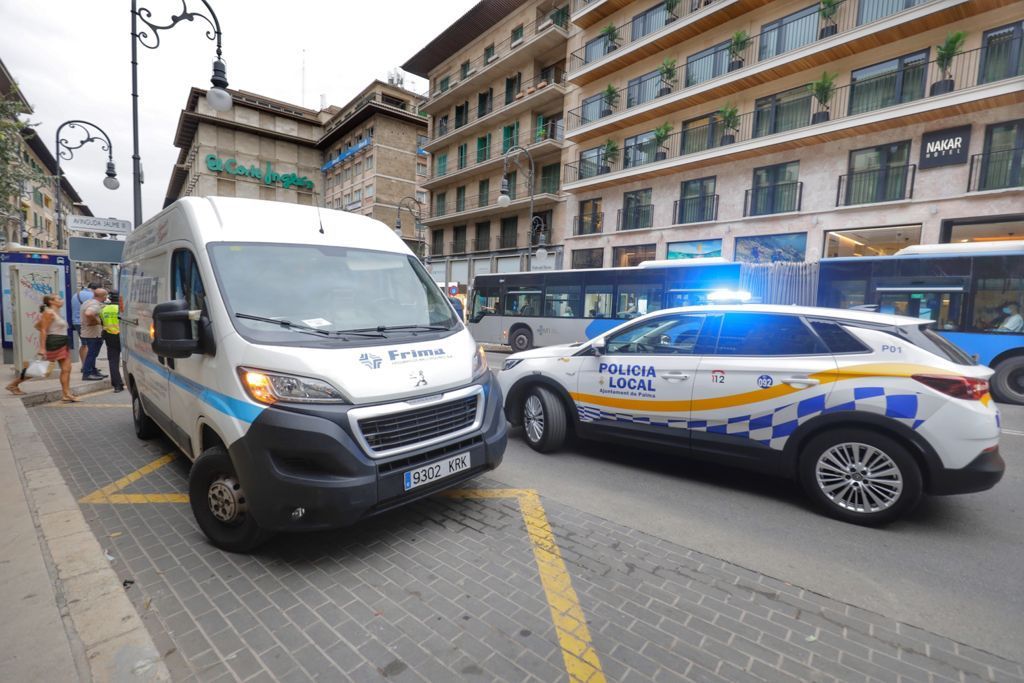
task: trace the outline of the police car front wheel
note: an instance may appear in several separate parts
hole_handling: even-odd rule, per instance
[[[555,394],[545,387],[537,386],[528,390],[523,402],[522,419],[525,438],[530,447],[539,452],[546,453],[556,450],[564,444],[566,433],[566,415],[564,406]]]
[[[899,442],[880,434],[866,434],[860,430],[835,430],[814,438],[805,446],[800,463],[800,476],[804,488],[820,507],[833,517],[856,524],[875,525],[891,522],[912,509],[920,499],[923,487],[921,472],[913,457]]]

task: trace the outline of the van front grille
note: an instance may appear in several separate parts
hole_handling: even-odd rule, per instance
[[[358,421],[359,428],[366,442],[372,450],[379,452],[392,450],[454,433],[472,426],[475,422],[478,408],[479,395],[473,395],[457,400],[417,409],[375,417],[365,418]]]

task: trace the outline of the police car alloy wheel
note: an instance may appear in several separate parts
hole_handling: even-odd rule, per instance
[[[268,538],[269,534],[261,528],[249,512],[246,497],[227,452],[222,447],[213,447],[204,451],[193,464],[189,477],[189,495],[190,505],[199,527],[215,546],[227,551],[243,553],[252,550]]]
[[[919,501],[922,491],[922,479],[919,467],[907,450],[900,443],[883,435],[866,433],[862,430],[841,429],[828,432],[815,438],[806,446],[800,463],[802,483],[810,496],[831,515],[845,521],[868,525],[887,523],[906,513]]]
[[[564,444],[566,433],[566,416],[564,406],[555,394],[547,388],[537,386],[528,390],[523,403],[522,413],[524,434],[529,445],[538,452],[547,453],[559,448]]]

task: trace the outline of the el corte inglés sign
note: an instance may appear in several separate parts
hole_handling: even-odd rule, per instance
[[[207,168],[211,171],[217,173],[225,173],[231,175],[248,177],[263,181],[267,185],[280,184],[285,190],[290,188],[312,190],[315,183],[306,176],[299,176],[294,173],[279,174],[273,170],[270,162],[265,162],[265,169],[257,165],[248,165],[240,164],[233,157],[226,160],[220,158],[213,154],[209,154],[205,157]]]

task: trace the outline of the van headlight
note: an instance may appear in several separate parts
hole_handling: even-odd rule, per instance
[[[339,391],[329,383],[323,380],[242,367],[238,371],[243,386],[248,394],[254,401],[267,405],[272,405],[278,402],[301,403],[344,403],[345,399]]]
[[[486,355],[482,345],[478,345],[473,358],[472,371],[473,382],[483,376],[488,371],[488,365]]]

